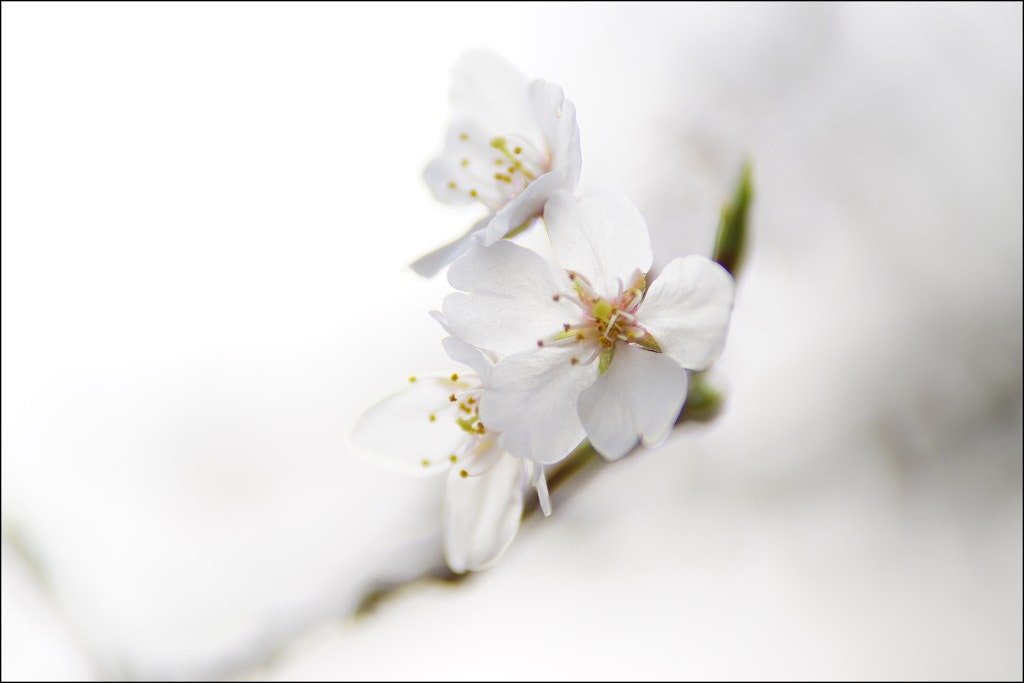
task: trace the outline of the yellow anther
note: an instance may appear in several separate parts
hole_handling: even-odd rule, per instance
[[[436,422],[436,415],[432,414],[430,414],[429,417],[429,421],[432,422]]]
[[[462,133],[458,136],[460,140],[465,141],[469,139],[469,137],[467,133]]]
[[[469,476],[467,471],[465,470],[460,470],[459,474],[461,478],[466,478]]]
[[[452,382],[454,382],[458,381],[459,377],[460,376],[456,373],[453,373],[450,378]]]
[[[448,184],[449,189],[456,189],[457,185],[455,182],[456,181],[450,181]]]
[[[430,465],[430,461],[428,459],[424,459],[420,462],[423,467],[427,467]]]
[[[416,377],[414,376],[410,376],[408,379],[409,382],[412,383],[416,381]]]
[[[458,461],[457,455],[452,454],[449,457],[450,462],[454,463]]]
[[[456,402],[457,400],[455,394],[451,394],[449,397],[449,401],[452,402]]]

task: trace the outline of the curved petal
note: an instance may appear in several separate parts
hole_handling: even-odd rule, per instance
[[[499,443],[505,450],[538,463],[549,464],[558,462],[570,453],[584,437],[585,433],[578,417],[576,405],[579,394],[596,379],[597,363],[571,363],[582,354],[578,345],[572,344],[506,357],[497,363],[489,378],[489,384],[480,405],[480,418],[489,430],[500,432]]]
[[[579,129],[577,123],[575,106],[570,100],[566,99],[560,86],[542,79],[537,79],[529,85],[529,94],[534,116],[548,144],[552,170],[563,172],[563,188],[571,191],[576,188],[580,176],[582,160]]]
[[[464,292],[449,294],[443,301],[444,318],[455,334],[472,345],[497,352],[501,356],[537,347],[537,340],[548,338],[560,331],[565,323],[578,323],[581,312],[563,298],[552,298],[569,287],[568,278],[559,273],[535,252],[507,241],[503,241],[487,248],[474,244],[448,270],[448,280],[453,287]]]
[[[481,350],[456,337],[448,337],[442,340],[442,344],[447,354],[452,360],[467,366],[474,370],[480,378],[482,383],[486,384],[488,376],[494,365],[490,358]]]
[[[520,523],[523,505],[523,461],[506,453],[501,455],[491,467],[477,476],[463,477],[454,469],[448,477],[444,506],[445,523],[444,536],[444,552],[446,561],[453,572],[478,571],[492,565],[511,544]]]
[[[464,118],[474,120],[491,135],[506,135],[515,132],[535,140],[539,133],[530,108],[528,79],[514,66],[496,52],[486,49],[470,49],[463,53],[452,68],[452,85],[450,94],[453,114],[453,118]]]
[[[545,517],[551,516],[552,511],[550,497],[543,465],[539,463],[531,463],[532,469],[531,483],[537,493],[539,506]]]
[[[491,217],[489,216],[476,222],[462,235],[451,242],[438,248],[419,258],[410,264],[410,268],[418,275],[422,277],[432,277],[445,267],[451,263],[470,246],[473,235],[487,224]]]
[[[450,378],[430,377],[418,377],[403,390],[384,399],[367,410],[357,423],[351,434],[351,442],[356,452],[368,460],[403,474],[418,476],[434,474],[450,467],[452,455],[459,454],[465,447],[469,436],[453,421],[457,416],[448,397],[454,392],[466,388],[466,382],[453,382]]]
[[[689,256],[672,260],[651,285],[636,314],[637,320],[651,332],[665,354],[671,357],[684,368],[692,370],[704,370],[716,360],[724,348],[734,293],[734,281],[727,271],[718,264],[702,256]]]
[[[625,196],[610,190],[595,188],[586,191],[577,199],[568,193],[558,192],[548,200],[544,215],[551,243],[556,259],[563,268],[577,272],[586,277],[597,293],[606,297],[614,297],[620,287],[629,288],[639,274],[648,272],[653,258],[647,225],[637,209]]]
[[[477,234],[476,238],[483,246],[490,246],[498,242],[510,232],[524,225],[533,218],[543,215],[545,206],[552,194],[566,187],[564,175],[561,171],[553,171],[543,175],[528,185],[521,194],[508,202],[495,213]]]
[[[619,344],[609,370],[579,396],[579,416],[591,443],[606,459],[613,461],[620,459],[632,450],[641,438],[646,445],[656,445],[669,433],[685,401],[687,386],[686,372],[671,358],[665,355]]]

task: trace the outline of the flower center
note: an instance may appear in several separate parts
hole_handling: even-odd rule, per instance
[[[583,313],[583,320],[575,324],[565,323],[561,332],[546,340],[538,340],[538,347],[571,343],[588,343],[593,350],[588,358],[573,356],[571,360],[572,364],[589,363],[599,358],[600,373],[605,372],[611,364],[617,342],[623,342],[652,352],[661,353],[661,348],[651,333],[638,322],[635,315],[643,299],[646,288],[646,278],[642,273],[628,290],[622,291],[621,282],[619,294],[613,298],[598,296],[584,277],[570,270],[569,276],[573,286],[573,292],[558,293],[552,296],[554,301],[568,301],[579,307]]]
[[[454,451],[443,458],[453,465],[468,457],[484,453],[493,446],[495,434],[488,431],[480,420],[479,413],[480,402],[483,390],[478,378],[472,375],[461,375],[454,373],[448,378],[431,378],[423,381],[413,376],[409,378],[410,382],[428,381],[435,382],[443,392],[450,392],[425,418],[431,423],[438,423],[438,428],[449,429],[449,425],[453,423],[465,434]],[[425,458],[420,462],[425,468],[437,462],[437,458]],[[469,476],[464,469],[459,474],[464,477]]]
[[[449,183],[449,189],[459,190],[480,201],[494,212],[522,193],[531,182],[551,170],[551,160],[547,153],[540,150],[527,139],[518,135],[487,139],[463,132],[458,135],[459,142],[458,153],[460,157],[455,176]]]

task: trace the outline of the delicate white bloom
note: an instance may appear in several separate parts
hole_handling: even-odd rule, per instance
[[[581,166],[580,143],[575,108],[558,85],[539,79],[531,82],[505,59],[487,49],[466,52],[455,65],[452,76],[452,122],[442,154],[425,168],[424,179],[437,199],[448,204],[482,203],[489,213],[456,240],[415,261],[411,266],[419,275],[432,276],[467,249],[473,237],[486,247],[523,228],[543,213],[545,203],[552,194],[561,189],[573,190],[578,182]]]
[[[448,338],[443,341],[450,357],[474,369],[476,373],[453,373],[447,376],[411,376],[406,388],[371,407],[362,417],[353,431],[352,442],[359,452],[372,461],[399,472],[419,476],[448,472],[444,506],[444,550],[446,561],[453,571],[481,570],[494,563],[512,542],[518,528],[523,508],[523,489],[531,481],[537,489],[546,515],[549,510],[542,468],[502,450],[497,443],[497,433],[485,427],[479,416],[484,391],[483,380],[494,368],[491,359],[473,347],[455,338]]]
[[[641,440],[646,446],[660,442],[670,431],[687,395],[687,370],[705,370],[723,350],[733,298],[734,280],[721,266],[702,256],[677,257],[648,287],[646,276],[653,260],[646,222],[627,198],[611,191],[594,189],[577,198],[562,192],[549,199],[544,215],[558,267],[531,251],[506,241],[485,249],[473,245],[448,271],[449,284],[462,291],[446,296],[442,310],[448,326],[462,339],[501,358],[488,376],[488,399],[480,414],[489,427],[501,431],[504,449],[540,463],[553,463],[565,457],[585,436],[610,461],[623,457]]]

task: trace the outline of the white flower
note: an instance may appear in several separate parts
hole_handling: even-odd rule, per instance
[[[399,472],[419,476],[448,472],[444,504],[444,553],[447,564],[457,573],[481,570],[496,562],[511,543],[518,529],[523,507],[523,489],[529,480],[537,489],[545,515],[550,509],[542,467],[505,452],[496,444],[497,434],[480,421],[479,412],[484,393],[483,380],[492,370],[493,364],[485,354],[458,339],[448,338],[443,341],[450,357],[474,369],[477,373],[453,373],[448,376],[411,376],[406,388],[371,407],[361,418],[352,433],[352,441],[358,452],[374,462]]]
[[[558,267],[531,251],[506,241],[485,249],[473,245],[448,271],[449,284],[465,293],[448,294],[443,303],[443,316],[454,333],[476,347],[493,351],[501,358],[488,376],[488,400],[480,414],[490,428],[499,429],[504,449],[540,463],[553,463],[565,457],[586,435],[601,454],[612,461],[626,455],[640,439],[647,446],[660,442],[670,431],[687,395],[687,370],[705,370],[723,350],[733,298],[734,280],[721,266],[701,256],[674,259],[648,287],[645,275],[653,262],[647,226],[639,212],[625,197],[607,190],[590,190],[577,200],[568,193],[558,193],[548,201],[544,216]]]
[[[448,204],[482,203],[489,213],[459,238],[415,261],[411,266],[419,275],[432,276],[463,252],[474,236],[486,247],[528,226],[534,218],[542,215],[547,198],[560,189],[572,190],[578,182],[581,166],[580,141],[574,106],[558,85],[539,79],[529,82],[526,77],[499,55],[487,50],[475,50],[465,53],[452,69],[452,122],[442,154],[426,167],[423,178],[437,199]]]

